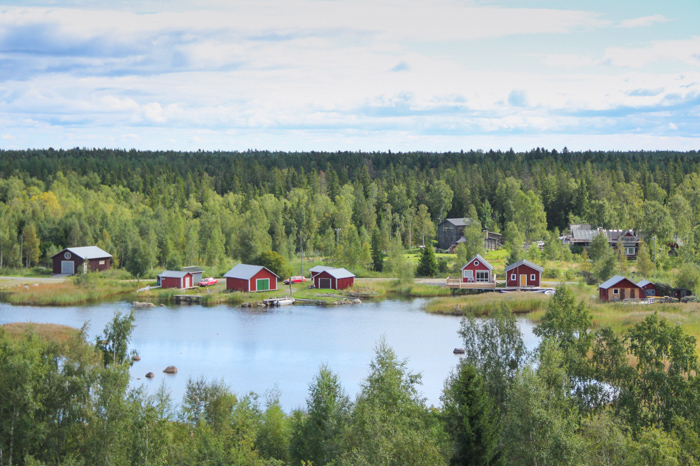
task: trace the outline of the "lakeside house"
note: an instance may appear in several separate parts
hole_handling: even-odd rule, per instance
[[[336,267],[318,265],[310,269],[311,279],[313,280],[315,276],[324,271],[331,270],[335,268]]]
[[[640,240],[633,230],[611,229],[596,228],[589,224],[571,224],[568,233],[562,237],[563,243],[572,246],[577,246],[581,248],[588,248],[595,237],[602,234],[606,236],[609,244],[611,248],[623,247],[625,254],[628,259],[636,259],[639,247]]]
[[[325,267],[325,269],[313,275],[314,287],[320,289],[327,289],[340,290],[348,288],[354,285],[355,275],[349,271],[343,268],[335,268]]]
[[[464,231],[467,226],[471,224],[471,220],[467,218],[449,218],[440,222],[437,229],[438,248],[446,250],[450,253],[454,253],[457,246],[462,242],[466,241],[464,237]],[[502,246],[501,234],[493,232],[487,230],[483,230],[484,236],[484,250],[488,251],[497,249]]]
[[[504,271],[506,275],[506,288],[537,288],[541,286],[541,275],[543,271],[543,268],[525,259],[524,259],[506,267]]]
[[[273,272],[263,266],[243,264],[238,264],[230,270],[223,276],[226,278],[226,289],[230,290],[246,292],[252,292],[273,291],[277,290],[277,284],[279,277]]]
[[[462,276],[462,283],[472,283],[481,285],[486,284],[491,284],[495,285],[496,279],[495,275],[493,272],[493,266],[479,254],[478,254],[465,265],[461,268]]]
[[[647,297],[655,297],[657,293],[656,286],[655,284],[647,280],[644,279],[636,283],[644,292],[644,296]]]
[[[621,301],[627,299],[639,299],[645,297],[645,291],[636,283],[622,276],[617,275],[602,283],[599,287],[599,299],[606,302],[617,301]]]
[[[195,286],[194,278],[192,273],[187,271],[172,271],[166,270],[157,276],[157,285],[163,288],[169,288],[184,289],[191,288]],[[201,273],[200,275],[200,281],[201,279]]]
[[[198,285],[201,281],[204,270],[196,266],[187,266],[182,268],[182,270],[188,272],[192,274],[193,282],[194,285]]]
[[[52,264],[53,274],[73,275],[80,272],[84,273],[108,270],[111,266],[112,255],[98,247],[94,246],[89,246],[85,247],[75,247],[67,248],[52,256]]]

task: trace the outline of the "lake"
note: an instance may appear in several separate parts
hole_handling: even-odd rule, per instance
[[[425,300],[416,299],[407,301],[391,300],[336,307],[292,306],[263,310],[223,306],[208,307],[196,306],[159,307],[135,311],[136,319],[130,347],[137,350],[142,359],[131,367],[132,386],[144,384],[153,392],[164,382],[176,403],[182,399],[188,378],[222,379],[237,395],[253,391],[263,396],[269,389],[279,389],[282,407],[287,411],[305,406],[309,384],[324,362],[339,375],[345,389],[352,398],[360,391],[360,384],[367,375],[377,342],[383,337],[400,358],[406,358],[410,369],[423,375],[422,391],[428,403],[438,406],[444,381],[459,360],[451,351],[464,345],[458,334],[461,317],[429,314],[421,310]],[[0,324],[15,322],[53,323],[79,327],[89,321],[89,338],[94,341],[117,311],[128,313],[132,307],[127,301],[75,307],[37,307],[0,304]],[[534,324],[525,319],[517,319],[528,349],[533,349],[539,340],[532,333]],[[178,367],[178,374],[168,375],[161,372],[170,364]],[[150,370],[157,375],[151,381],[143,376]]]

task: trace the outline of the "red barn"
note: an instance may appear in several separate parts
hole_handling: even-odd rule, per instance
[[[524,259],[505,268],[506,280],[506,287],[514,287],[518,288],[533,287],[540,287],[541,283],[541,273],[543,272],[543,268],[525,259]]]
[[[655,284],[647,280],[642,280],[635,284],[640,287],[644,292],[644,296],[649,297],[655,297],[656,295],[656,288]]]
[[[312,280],[315,276],[324,271],[334,269],[334,267],[317,265],[310,269],[311,278]]]
[[[183,271],[165,271],[158,275],[158,284],[163,288],[172,288],[183,289],[195,286],[195,280],[191,272]]]
[[[56,254],[51,257],[53,265],[53,274],[59,274],[72,275],[81,272],[83,273],[108,270],[111,265],[111,255],[103,250],[95,246],[77,247],[67,248]]]
[[[329,289],[340,290],[345,289],[354,285],[355,275],[343,268],[330,268],[317,273],[313,278],[315,288],[322,289]]]
[[[229,290],[248,292],[269,291],[273,291],[277,290],[277,284],[278,276],[264,266],[260,266],[243,264],[238,264],[224,275],[226,279],[226,288]]]
[[[480,255],[478,254],[469,261],[466,265],[462,267],[462,282],[467,283],[493,283],[495,280],[495,276],[493,273],[493,266]]]
[[[630,280],[624,277],[616,275],[599,286],[599,298],[603,301],[616,301],[628,299],[637,299],[646,297],[643,289]]]

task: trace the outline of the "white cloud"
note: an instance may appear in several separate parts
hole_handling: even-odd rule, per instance
[[[659,14],[655,15],[635,18],[622,21],[619,23],[619,27],[624,28],[630,28],[645,27],[655,23],[661,23],[671,21],[663,15]]]
[[[638,48],[631,48],[611,47],[606,50],[603,62],[612,65],[633,68],[641,68],[649,64],[657,62],[679,62],[694,66],[700,66],[700,37],[697,36],[690,39],[680,40],[671,40],[654,42],[651,46]]]

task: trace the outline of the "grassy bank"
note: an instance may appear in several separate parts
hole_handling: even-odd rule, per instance
[[[521,292],[516,293],[485,293],[481,294],[439,298],[430,301],[426,306],[426,311],[439,314],[462,315],[468,313],[472,313],[477,316],[484,316],[489,314],[500,307],[502,303],[507,303],[514,313],[531,313],[545,309],[548,301],[550,297],[541,293]]]
[[[0,291],[0,300],[7,303],[18,305],[63,306],[91,303],[107,300],[125,294],[134,292],[137,288],[137,283],[112,280],[91,280],[87,283],[81,283],[74,281],[68,281],[60,283],[37,283],[29,285],[22,284],[7,286]]]
[[[61,344],[66,343],[77,336],[81,330],[71,327],[57,324],[37,323],[9,323],[0,326],[0,330],[14,338],[19,338],[29,332],[42,338]]]

